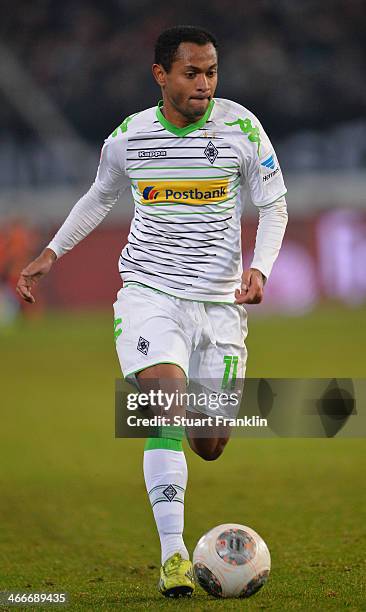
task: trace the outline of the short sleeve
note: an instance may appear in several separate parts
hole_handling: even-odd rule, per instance
[[[111,136],[105,142],[102,148],[100,160],[95,181],[96,184],[100,190],[107,194],[115,194],[126,189],[129,185],[129,179],[125,171],[126,147],[126,140],[118,137],[115,141]]]
[[[74,206],[59,230],[47,247],[52,249],[58,258],[73,248],[101,223],[117,201],[120,194],[129,184],[129,180],[125,172],[125,149],[124,140],[116,141],[107,138],[102,149],[100,162],[98,168],[96,177],[94,182],[86,194],[82,196]]]
[[[252,202],[257,206],[263,206],[271,203],[286,194],[287,190],[284,181],[281,169],[276,154],[269,138],[258,120],[255,120],[259,130],[259,139],[249,147],[245,147],[243,164],[244,166],[243,171]]]

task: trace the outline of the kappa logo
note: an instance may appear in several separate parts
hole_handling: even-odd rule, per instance
[[[249,141],[257,144],[257,151],[258,155],[260,154],[261,138],[260,131],[257,126],[253,126],[249,118],[244,119],[240,118],[232,122],[225,122],[225,125],[230,126],[238,125],[240,129],[243,133],[247,135]]]
[[[140,113],[138,113],[138,112],[126,117],[122,123],[115,129],[111,135],[113,138],[117,137],[117,136],[120,130],[123,134],[124,133],[128,130],[128,125],[133,118]]]
[[[148,354],[149,346],[149,341],[148,341],[142,337],[139,337],[137,348],[137,350],[146,355]]]
[[[166,157],[167,155],[167,151],[165,150],[141,150],[139,151],[138,152],[138,157],[141,158],[155,158]]]

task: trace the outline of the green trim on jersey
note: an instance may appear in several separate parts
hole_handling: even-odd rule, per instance
[[[150,289],[155,292],[170,296],[176,298],[178,297],[169,293],[155,288],[145,284],[134,281],[128,282],[128,281],[122,285],[125,287],[134,285],[137,286],[141,286]],[[197,299],[181,297],[177,298],[179,299],[203,303],[212,304],[217,304],[234,305],[234,302],[213,301]],[[174,364],[177,365],[179,364]]]
[[[145,204],[141,204],[136,198],[133,199],[137,202],[143,207],[147,208],[164,207],[168,207],[181,205],[185,205],[184,201],[182,203],[175,201],[171,202],[163,201],[165,202],[156,203],[153,201]],[[231,200],[237,196],[237,193],[234,193],[233,195],[219,202],[214,201],[209,203],[212,205],[216,204],[219,208],[221,204],[223,204]],[[205,206],[204,204],[202,205],[194,205],[197,206]],[[206,211],[202,211],[203,214],[206,214]],[[193,206],[189,204],[186,204],[186,206]],[[174,214],[181,214],[179,212]]]
[[[150,216],[160,216],[177,215],[179,214],[180,216],[185,215],[195,215],[199,214],[204,215],[218,215],[226,212],[235,208],[235,204],[231,206],[215,212],[208,212],[204,211],[196,212],[181,212],[177,213],[176,211],[168,212],[155,212],[153,213],[149,211]],[[147,206],[144,208],[148,208]],[[148,207],[151,208],[153,207]]]
[[[142,170],[160,170],[164,169],[173,170],[189,169],[190,170],[203,170],[201,169],[207,170],[207,166],[201,165],[203,166],[162,166],[150,167],[144,168],[139,166],[135,166],[127,167],[125,171]],[[220,166],[212,165],[211,168],[218,169],[240,169],[240,166],[238,165]],[[191,177],[192,179],[197,178],[202,178],[200,177]],[[234,174],[236,173],[228,173],[228,175]],[[180,179],[180,176],[175,178]],[[175,179],[171,176],[172,180]]]
[[[211,114],[215,102],[213,98],[209,103],[208,107],[204,115],[196,122],[188,125],[182,128],[177,127],[166,119],[161,110],[163,106],[163,100],[160,100],[156,109],[156,115],[158,120],[165,129],[170,132],[178,136],[183,137],[192,132],[204,126]]]
[[[183,177],[179,176],[175,177],[157,176],[153,177],[149,176],[148,177],[144,176],[139,177],[135,176],[130,176],[130,180],[139,180],[144,181],[149,180],[162,181],[166,181],[168,182],[173,180],[176,181],[186,180],[189,181],[198,181],[212,179],[223,179],[230,178],[230,175],[224,175],[203,176],[195,177],[189,176]],[[231,175],[236,176],[236,173],[231,173]],[[165,170],[164,166],[161,170]],[[149,170],[149,168],[146,169]]]

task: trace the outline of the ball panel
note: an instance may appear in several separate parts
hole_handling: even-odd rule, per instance
[[[269,574],[269,570],[265,570],[259,574],[248,583],[238,597],[245,598],[249,597],[254,594],[260,589],[261,589],[268,579]]]
[[[202,563],[196,563],[194,566],[194,572],[196,580],[201,587],[208,593],[216,597],[222,597],[222,588],[220,582],[213,572]]]
[[[234,528],[230,528],[220,533],[216,540],[215,550],[221,559],[233,566],[243,565],[254,558],[257,553],[257,548],[255,540],[246,532],[242,529]]]

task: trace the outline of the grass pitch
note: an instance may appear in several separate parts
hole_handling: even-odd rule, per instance
[[[114,440],[114,379],[120,375],[113,344],[112,314],[101,314],[48,315],[43,321],[22,321],[5,333],[0,331],[1,356],[0,509],[0,590],[69,592],[71,610],[163,609],[212,610],[366,610],[365,551],[366,498],[364,480],[366,464],[365,442],[361,439],[310,439],[232,440],[219,461],[206,463],[188,450],[189,482],[186,498],[186,542],[191,552],[201,534],[220,522],[237,522],[250,525],[264,537],[272,554],[272,569],[269,582],[258,594],[247,600],[215,600],[198,588],[193,600],[167,601],[158,594],[159,550],[158,539],[144,486],[142,471],[143,440]],[[365,377],[364,350],[366,335],[366,311],[326,307],[301,318],[250,318],[248,376],[314,376]]]

